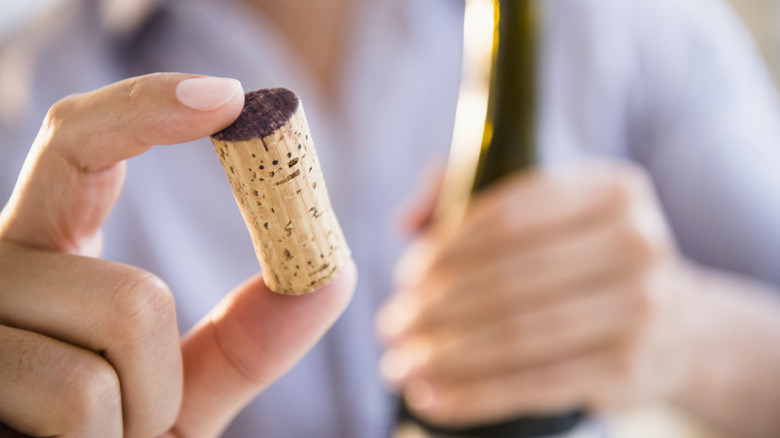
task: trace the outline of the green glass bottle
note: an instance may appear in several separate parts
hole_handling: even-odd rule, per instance
[[[536,163],[536,141],[537,41],[538,17],[536,0],[494,0],[497,22],[494,28],[492,61],[486,118],[477,165],[467,176],[471,178],[471,196],[507,176],[533,167]],[[584,416],[582,412],[570,412],[549,416],[522,417],[494,424],[480,425],[464,429],[450,429],[433,426],[414,416],[402,403],[400,420],[414,423],[432,437],[528,438],[549,436],[564,433],[574,428]],[[462,171],[457,178],[464,178]]]
[[[536,130],[536,44],[537,16],[534,0],[496,0],[498,20],[496,28],[497,35],[494,39],[495,50],[491,72],[487,113],[479,161],[472,191],[476,192],[510,174],[532,167],[536,160],[535,136]]]

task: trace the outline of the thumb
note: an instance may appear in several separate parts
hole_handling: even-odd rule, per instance
[[[243,105],[243,91],[239,82],[233,79],[202,77],[184,74],[160,73],[123,80],[90,93],[72,95],[62,99],[51,107],[27,158],[12,196],[0,215],[0,240],[44,249],[81,253],[96,236],[97,232],[118,196],[124,173],[123,160],[143,153],[153,145],[188,142],[216,132],[230,124],[239,114]]]
[[[167,437],[209,437],[219,435],[237,413],[258,394],[292,367],[324,334],[335,321],[350,301],[357,278],[355,265],[350,262],[333,282],[309,294],[298,296],[286,296],[273,293],[266,286],[261,276],[254,277],[232,292],[183,339],[182,346],[184,369],[184,386],[183,403],[176,425]]]

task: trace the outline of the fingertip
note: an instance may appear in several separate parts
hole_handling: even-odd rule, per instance
[[[210,77],[190,77],[181,81],[176,85],[175,92],[176,99],[181,103],[190,114],[186,116],[188,121],[182,125],[194,123],[200,132],[209,135],[224,129],[234,122],[239,116],[244,108],[245,94],[241,82],[232,78]]]
[[[344,282],[345,285],[354,290],[357,284],[358,280],[358,273],[356,265],[354,260],[350,259],[342,271],[339,276],[340,281]]]
[[[232,78],[210,77],[196,77],[185,79],[178,83],[175,93],[179,102],[191,109],[199,111],[211,111],[223,107],[228,107],[231,109],[235,109],[236,104],[240,103],[241,108],[243,105],[243,88],[240,81]]]
[[[351,258],[333,280],[329,283],[314,291],[313,294],[333,293],[337,293],[343,297],[343,308],[350,302],[357,284],[358,278],[357,268],[353,260]]]
[[[409,292],[404,293],[400,293],[393,298],[378,311],[375,321],[375,328],[377,335],[381,342],[388,344],[396,342],[411,330],[421,311],[418,301]]]
[[[243,110],[245,101],[245,93],[242,84],[236,80],[238,87],[235,94],[234,94],[219,108],[223,110],[228,121],[224,126],[227,127],[236,120]]]
[[[303,306],[299,308],[315,307],[317,313],[329,314],[339,316],[352,300],[357,282],[357,269],[355,263],[350,259],[335,276],[331,278],[329,282],[311,291],[298,294],[286,294],[274,292],[262,278],[259,284],[273,302],[286,306]]]

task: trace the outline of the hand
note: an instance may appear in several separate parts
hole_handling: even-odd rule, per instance
[[[22,433],[35,436],[92,437],[216,436],[251,398],[286,371],[316,342],[349,302],[355,279],[354,266],[319,292],[295,299],[270,293],[259,275],[238,287],[181,341],[178,336],[173,298],[165,283],[146,271],[98,259],[101,226],[121,190],[125,159],[147,151],[153,144],[173,144],[194,140],[222,129],[235,119],[243,106],[243,92],[238,81],[173,74],[157,74],[125,80],[90,93],[66,97],[51,108],[25,164],[12,197],[0,215],[0,422]]]
[[[674,392],[690,368],[677,307],[685,307],[686,268],[680,261],[649,181],[638,169],[625,165],[601,163],[556,172],[542,171],[511,178],[477,197],[457,235],[442,238],[428,229],[398,265],[400,291],[381,309],[377,322],[380,334],[390,346],[380,364],[381,372],[390,384],[401,390],[414,411],[428,421],[453,427],[493,422],[519,415],[553,413],[579,408],[603,409],[639,399],[665,397]]]

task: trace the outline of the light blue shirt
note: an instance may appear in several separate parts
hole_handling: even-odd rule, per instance
[[[225,436],[384,438],[392,422],[394,403],[381,387],[375,368],[381,351],[373,335],[374,312],[393,289],[392,268],[405,243],[389,230],[393,210],[410,192],[425,164],[445,157],[451,134],[459,79],[462,3],[452,0],[367,0],[359,3],[351,20],[349,50],[336,100],[325,100],[271,23],[245,11],[237,1],[168,0],[135,32],[123,37],[102,26],[91,0],[74,0],[52,21],[38,23],[36,35],[28,31],[0,46],[0,84],[15,79],[2,62],[30,69],[30,85],[14,96],[0,96],[0,102],[30,103],[28,112],[0,110],[7,120],[0,127],[0,199],[7,200],[27,150],[49,105],[67,93],[90,90],[125,77],[156,71],[179,71],[239,78],[247,90],[285,85],[301,94],[335,209],[354,254],[361,277],[353,303],[324,339],[289,373],[258,398],[236,420]],[[636,161],[650,170],[682,252],[700,263],[780,285],[780,120],[777,95],[746,34],[723,3],[716,0],[545,0],[545,20],[540,61],[539,136],[543,165],[554,166],[596,156],[614,156]],[[160,147],[129,161],[125,188],[106,226],[106,258],[139,266],[161,276],[175,292],[181,331],[186,331],[233,287],[259,270],[251,243],[214,150],[205,139],[182,146]]]

